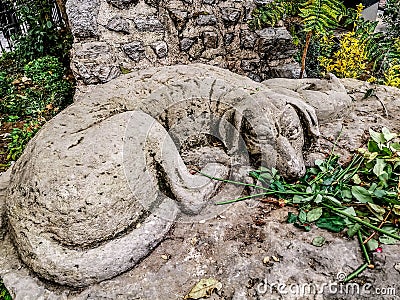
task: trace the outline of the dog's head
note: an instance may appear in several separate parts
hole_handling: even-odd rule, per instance
[[[225,144],[230,154],[234,155],[247,150],[250,156],[250,160],[253,166],[258,167],[263,166],[269,168],[275,167],[285,178],[297,178],[303,175],[305,171],[302,151],[310,146],[313,141],[319,136],[318,124],[314,109],[302,101],[292,98],[285,98],[285,102],[280,102],[278,106],[267,100],[259,102],[255,105],[252,105],[244,103],[237,107],[227,110],[220,121],[219,132],[221,139]]]

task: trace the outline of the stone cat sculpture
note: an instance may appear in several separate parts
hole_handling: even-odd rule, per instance
[[[174,221],[182,215],[195,216],[211,205],[209,200],[225,188],[220,183],[190,172],[182,157],[198,148],[215,146],[215,150],[200,158],[206,161],[197,165],[205,174],[228,179],[237,164],[250,162],[256,166],[276,167],[286,177],[296,177],[304,172],[302,149],[318,136],[318,124],[313,108],[298,99],[275,93],[266,87],[249,79],[219,68],[196,64],[194,65],[157,68],[123,76],[107,84],[95,87],[90,93],[76,96],[76,102],[46,124],[31,142],[13,168],[6,198],[6,215],[9,231],[22,261],[41,278],[68,286],[81,287],[116,276],[140,263],[167,235]],[[214,156],[218,151],[226,160]]]

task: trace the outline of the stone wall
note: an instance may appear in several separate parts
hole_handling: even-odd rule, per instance
[[[269,1],[251,0],[166,0],[67,0],[66,7],[74,39],[72,67],[78,80],[82,81],[86,84],[94,84],[107,82],[125,72],[156,66],[193,63],[198,62],[219,66],[259,81],[273,77],[296,77],[299,73],[299,67],[292,58],[296,51],[293,45],[291,36],[284,27],[268,28],[257,31],[251,31],[247,24],[252,10],[258,4]]]

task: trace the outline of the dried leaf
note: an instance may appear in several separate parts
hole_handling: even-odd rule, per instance
[[[207,279],[201,279],[191,290],[184,298],[185,299],[195,299],[206,298],[210,297],[214,290],[220,290],[222,287],[222,283],[213,278],[209,278]]]

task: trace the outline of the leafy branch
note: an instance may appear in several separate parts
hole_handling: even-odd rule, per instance
[[[270,170],[265,168],[250,172],[250,176],[254,178],[260,184],[253,184],[217,178],[201,173],[206,177],[226,183],[247,186],[255,189],[257,193],[230,200],[216,203],[218,205],[228,204],[253,198],[263,201],[265,197],[277,197],[275,202],[298,207],[299,214],[289,213],[287,221],[309,232],[312,224],[333,232],[341,232],[347,228],[347,234],[350,238],[357,234],[366,263],[347,277],[346,281],[351,280],[372,264],[367,251],[376,250],[380,244],[393,244],[400,239],[399,231],[397,227],[400,219],[400,143],[396,141],[398,135],[390,132],[387,128],[382,128],[381,133],[370,129],[370,138],[366,148],[359,148],[351,161],[346,167],[339,164],[339,156],[332,154],[325,160],[317,160],[314,167],[307,169],[305,176],[293,183],[286,182],[275,169]],[[378,239],[374,238],[379,234]]]

